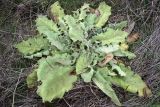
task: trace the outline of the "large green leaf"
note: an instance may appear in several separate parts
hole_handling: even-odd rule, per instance
[[[61,41],[61,40],[58,35],[61,33],[58,31],[58,27],[57,27],[56,23],[55,23],[51,20],[50,20],[45,16],[38,16],[37,20],[36,18],[36,22],[37,30],[38,30],[40,34],[42,34],[46,35],[48,40],[50,41],[48,42],[52,42],[50,43],[58,48],[58,49],[63,50],[64,49],[64,45]]]
[[[68,92],[73,87],[73,83],[77,80],[77,77],[75,75],[71,75],[71,73],[74,69],[73,67],[69,66],[63,66],[55,63],[54,58],[53,58],[49,56],[45,60],[44,58],[39,61],[39,66],[37,72],[38,81],[41,81],[42,84],[39,86],[38,87],[37,93],[42,97],[43,101],[44,102],[49,101],[50,103],[53,99],[58,98],[62,98],[65,92]]]
[[[111,82],[109,80],[110,77],[107,76],[108,72],[108,68],[100,68],[96,70],[98,71],[97,72],[93,78],[94,83],[108,96],[109,96],[114,103],[119,106],[121,106],[121,104],[116,95],[114,90],[113,90],[111,86]]]
[[[98,9],[100,13],[100,15],[96,23],[96,27],[97,27],[101,28],[107,21],[109,17],[111,14],[111,7],[105,4],[107,3],[103,2],[101,4],[100,2]]]
[[[50,31],[51,31],[55,33],[60,33],[58,32],[58,28],[56,24],[57,23],[55,23],[51,20],[48,19],[47,16],[45,16],[39,15],[37,19],[36,18],[36,22],[37,30],[38,30],[40,34],[46,34],[48,37],[47,32]]]
[[[54,19],[62,18],[65,14],[64,15],[64,10],[63,9],[60,5],[58,1],[56,2],[55,3],[51,5],[50,10],[52,17],[54,17]]]
[[[139,75],[133,72],[133,70],[132,72],[130,68],[126,67],[122,64],[119,64],[119,66],[124,72],[125,70],[126,76],[123,77],[119,76],[115,76],[111,78],[111,82],[116,85],[121,87],[126,90],[133,93],[137,93],[137,91],[139,96],[144,96],[148,95],[147,96],[151,95],[151,91],[144,82]]]
[[[118,29],[116,30],[109,28],[108,28],[106,32],[98,34],[97,36],[94,36],[92,40],[95,41],[97,40],[98,41],[102,42],[103,45],[112,43],[112,44],[116,43],[125,42],[125,39],[128,35],[128,33]]]
[[[15,46],[18,50],[20,52],[25,55],[30,55],[38,51],[47,49],[48,47],[49,49],[49,43],[47,39],[42,36],[38,36],[40,35],[34,37],[27,39],[29,40],[23,41],[21,42],[15,45]]]
[[[91,55],[90,53],[82,53],[77,60],[76,65],[76,70],[77,74],[80,74],[86,71],[86,67],[87,69],[89,67],[91,62],[92,62]]]
[[[70,15],[66,15],[64,18],[69,28],[69,32],[68,30],[69,36],[74,42],[79,41],[83,41],[84,39],[83,29],[82,28],[80,23],[77,23],[77,20],[73,17]]]

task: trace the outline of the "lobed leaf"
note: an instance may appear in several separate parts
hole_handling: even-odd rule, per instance
[[[108,19],[111,14],[111,7],[107,5],[106,4],[105,2],[101,2],[99,5],[98,10],[100,13],[100,15],[96,22],[96,27],[101,28],[104,24],[105,26],[105,22],[106,23]]]
[[[79,41],[83,41],[84,37],[83,30],[80,23],[77,23],[77,20],[73,17],[70,15],[66,15],[64,18],[69,28],[69,31],[68,31],[70,39],[72,39],[74,42]]]
[[[56,2],[50,6],[50,8],[51,18],[52,16],[54,20],[56,20],[61,18],[65,16],[65,14],[63,9],[60,5],[58,1]]]
[[[41,96],[43,100],[43,102],[47,102],[46,101],[50,102],[54,99],[58,98],[62,98],[65,92],[68,92],[73,87],[73,83],[77,80],[77,77],[75,75],[71,75],[71,73],[74,69],[73,67],[69,66],[64,66],[56,64],[54,60],[55,59],[50,56],[49,55],[46,59],[44,58],[39,61],[39,66],[37,72],[38,81],[41,81],[42,83],[38,88],[37,92],[39,96]]]
[[[61,43],[61,41],[58,35],[60,34],[60,33],[56,24],[57,23],[55,23],[51,20],[50,20],[45,16],[38,16],[37,20],[36,18],[36,22],[37,30],[38,30],[40,34],[44,34],[47,38],[51,44],[52,45],[53,45],[59,49],[59,50],[63,50],[64,49],[64,45],[65,44]]]
[[[36,52],[41,51],[39,50],[44,50],[48,48],[49,48],[49,43],[47,39],[42,36],[38,35],[38,36],[31,38],[27,39],[29,40],[23,41],[21,42],[15,45],[15,46],[18,50],[20,52],[25,55],[31,55],[35,53]]]
[[[121,104],[115,93],[116,92],[112,89],[111,84],[111,82],[109,80],[110,77],[107,76],[108,72],[107,73],[108,69],[109,68],[99,68],[97,71],[97,72],[93,78],[93,82],[108,96],[109,96],[114,103],[119,106],[121,106]]]
[[[125,39],[128,35],[128,33],[121,30],[117,30],[119,29],[115,30],[111,28],[108,28],[106,32],[98,34],[98,35],[93,37],[92,40],[93,41],[98,41],[102,42],[103,45],[108,44],[108,45],[112,43],[112,44],[117,43],[121,43],[125,42]]]
[[[86,18],[87,14],[88,11],[89,13],[89,7],[90,9],[89,4],[84,3],[84,4],[80,9],[79,19],[77,20],[82,20]]]
[[[123,77],[119,76],[115,76],[111,78],[111,82],[116,85],[121,87],[126,90],[132,93],[138,93],[139,96],[149,96],[151,95],[151,91],[144,82],[139,75],[133,72],[133,70],[132,72],[130,68],[126,67],[122,64],[120,62],[119,66],[124,72],[125,70],[126,76]]]

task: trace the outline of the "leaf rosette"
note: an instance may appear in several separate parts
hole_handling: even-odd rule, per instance
[[[39,15],[35,22],[37,28],[38,34],[35,36],[19,43],[14,46],[23,54],[25,58],[34,59],[32,58],[39,57],[38,66],[27,78],[27,83],[29,88],[34,87],[36,81],[42,83],[38,87],[37,91],[38,95],[42,97],[43,102],[50,102],[54,99],[63,97],[65,93],[72,89],[77,79],[81,79],[88,83],[89,82],[93,81],[105,94],[109,96],[116,105],[121,106],[121,104],[115,92],[112,88],[112,84],[118,86],[132,93],[138,93],[139,96],[148,96],[151,94],[151,90],[147,86],[138,74],[134,73],[129,67],[127,67],[119,61],[119,58],[124,57],[131,59],[136,58],[135,54],[129,51],[127,41],[128,33],[122,30],[127,26],[127,21],[123,21],[119,23],[113,24],[107,22],[111,13],[111,7],[104,2],[100,3],[98,8],[96,9],[91,8],[89,4],[85,4],[71,15],[66,15],[63,9],[60,5],[59,2],[55,2],[49,9],[49,18],[43,15]]]

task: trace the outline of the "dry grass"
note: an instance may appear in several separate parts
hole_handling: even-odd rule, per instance
[[[0,103],[1,107],[17,106],[26,107],[42,107],[46,106],[63,107],[115,107],[115,106],[106,95],[105,95],[93,84],[86,84],[80,81],[76,85],[74,89],[65,95],[63,99],[54,101],[49,104],[42,104],[41,99],[35,94],[35,90],[31,90],[27,89],[25,80],[27,75],[34,66],[35,61],[27,60],[22,58],[22,56],[17,53],[13,46],[17,42],[30,37],[26,35],[31,35],[35,34],[34,20],[38,14],[44,14],[48,6],[56,0],[28,0],[30,1],[22,0],[1,0],[0,3],[0,67]],[[137,54],[137,58],[129,63],[134,71],[139,73],[149,86],[152,89],[153,95],[151,98],[140,98],[132,94],[126,92],[120,88],[116,88],[116,92],[124,106],[134,107],[138,107],[142,106],[144,107],[148,107],[155,103],[159,103],[160,97],[160,62],[160,55],[159,57],[160,49],[160,2],[157,0],[136,0],[136,2],[133,0],[106,0],[108,4],[113,7],[113,14],[110,21],[119,21],[127,19],[128,20],[132,20],[136,22],[135,28],[133,32],[140,32],[141,39],[132,46],[132,50]],[[60,0],[62,6],[64,6],[67,13],[70,13],[70,11],[80,7],[85,0]],[[86,0],[94,6],[104,0]]]

